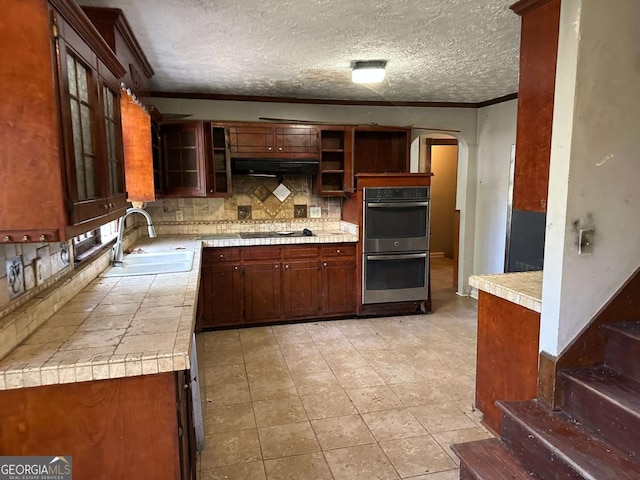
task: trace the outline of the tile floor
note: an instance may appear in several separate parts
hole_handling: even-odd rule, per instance
[[[432,287],[433,313],[425,315],[315,322],[204,333],[200,338],[205,422],[206,447],[199,460],[200,480],[305,479],[365,480],[409,478],[416,480],[452,480],[458,478],[457,458],[449,449],[449,444],[492,436],[480,425],[481,415],[473,407],[476,336],[476,301],[457,296],[451,286],[452,270],[450,261],[435,259],[432,266]]]

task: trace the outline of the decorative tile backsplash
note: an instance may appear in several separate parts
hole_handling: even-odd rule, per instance
[[[312,192],[312,180],[310,176],[300,175],[284,176],[282,184],[290,192],[282,202],[273,192],[279,193],[285,189],[277,190],[280,184],[277,178],[254,177],[239,175],[232,178],[233,196],[229,198],[182,198],[178,199],[166,198],[148,204],[145,208],[153,217],[154,223],[177,222],[208,222],[242,220],[279,221],[297,218],[303,218],[299,214],[304,206],[308,212],[312,207],[320,208],[322,219],[340,220],[341,211],[341,199],[314,196]]]
[[[69,242],[56,242],[54,243],[0,244],[0,271],[0,319],[9,310],[29,300],[40,289],[36,287],[46,287],[69,269],[69,265],[73,263],[70,257],[71,248]]]

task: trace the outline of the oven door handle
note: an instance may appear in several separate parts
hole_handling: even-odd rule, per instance
[[[383,260],[387,260],[410,259],[418,259],[427,257],[427,253],[418,253],[414,254],[401,254],[379,255],[367,255],[366,260],[374,261]]]
[[[425,201],[423,202],[367,202],[367,208],[394,208],[415,207],[429,207],[429,201]]]

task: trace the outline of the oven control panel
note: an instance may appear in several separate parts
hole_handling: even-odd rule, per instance
[[[427,200],[429,197],[429,187],[373,187],[373,188],[364,188],[364,196],[366,201],[383,201],[422,200]]]

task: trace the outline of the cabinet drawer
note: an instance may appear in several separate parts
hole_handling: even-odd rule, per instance
[[[310,246],[305,245],[301,246],[290,246],[284,247],[282,252],[283,256],[283,260],[302,258],[314,258],[314,259],[318,257],[318,246]]]
[[[204,250],[204,255],[203,259],[204,263],[213,263],[235,261],[240,261],[240,249],[236,248],[208,248]]]
[[[263,247],[251,246],[243,249],[242,254],[242,259],[246,261],[259,260],[280,260],[281,251],[281,247]]]
[[[351,244],[333,244],[331,245],[327,245],[322,247],[321,254],[322,257],[350,257],[348,256],[354,257],[356,252],[355,245]]]

